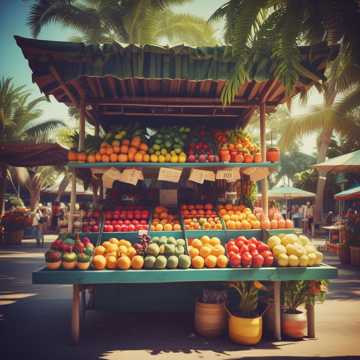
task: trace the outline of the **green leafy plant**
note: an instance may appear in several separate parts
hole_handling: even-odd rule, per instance
[[[237,308],[235,310],[238,315],[242,317],[254,317],[258,316],[259,312],[259,290],[266,289],[263,284],[257,281],[251,282],[243,282],[241,281],[239,282],[230,283],[229,286],[230,288],[235,290],[239,296],[239,302]]]
[[[313,304],[317,301],[323,302],[325,300],[327,291],[327,281],[323,280],[317,281],[306,281],[303,280],[299,281],[292,281],[284,282],[282,286],[282,292],[285,309],[286,313],[294,314],[299,313],[298,307],[302,305]]]
[[[199,300],[203,303],[210,304],[220,304],[225,302],[227,296],[226,291],[224,288],[214,287],[211,288],[207,287],[209,288],[205,288],[202,290],[202,294]]]

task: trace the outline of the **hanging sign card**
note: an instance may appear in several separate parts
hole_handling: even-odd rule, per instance
[[[112,167],[105,172],[102,177],[103,182],[103,186],[106,188],[111,188],[113,184],[114,181],[119,180],[120,180],[122,174],[121,173],[118,169]]]
[[[239,179],[240,179],[240,172],[238,168],[230,168],[232,169],[218,170],[216,174],[216,179],[219,180],[225,180],[228,182],[234,182]]]
[[[177,183],[181,180],[180,179],[182,173],[182,169],[162,168],[160,168],[158,177],[158,181],[165,181],[170,182]]]
[[[204,172],[203,170],[195,169],[191,169],[190,175],[188,179],[188,180],[196,183],[203,184],[204,182]]]
[[[121,177],[118,181],[126,183],[136,186],[139,179],[140,174],[140,172],[142,176],[142,172],[136,169],[126,169],[121,173]]]
[[[216,178],[215,172],[207,170],[202,170],[204,177],[204,181],[209,181],[213,182],[217,179]]]

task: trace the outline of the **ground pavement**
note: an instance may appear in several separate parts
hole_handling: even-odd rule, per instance
[[[360,359],[360,271],[349,267],[339,267],[339,279],[332,281],[327,301],[323,304],[316,307],[316,328],[318,339],[312,340],[271,342],[265,341],[253,348],[232,344],[225,336],[209,341],[193,334],[191,316],[164,314],[151,314],[147,315],[133,314],[121,314],[114,316],[107,313],[89,312],[82,330],[81,343],[77,346],[71,345],[70,337],[71,287],[62,285],[31,285],[31,272],[39,268],[43,263],[43,249],[36,247],[34,241],[27,241],[20,248],[0,248],[0,360],[31,359],[122,359],[137,359],[142,360],[158,358],[163,359],[230,359],[261,359],[265,360],[276,359],[288,360],[307,359]],[[334,256],[327,256],[327,264],[339,265]]]

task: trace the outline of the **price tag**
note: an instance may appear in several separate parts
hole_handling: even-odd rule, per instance
[[[252,182],[256,182],[265,178],[269,175],[269,169],[267,168],[247,168],[243,170],[243,173],[250,176],[250,179]]]
[[[148,230],[138,230],[138,236],[147,235],[148,235]]]
[[[120,180],[121,176],[121,172],[117,169],[115,168],[111,168],[106,171],[105,172],[102,177],[103,185],[106,188],[111,188],[115,180]]]
[[[209,181],[214,182],[216,179],[215,172],[207,170],[202,170],[202,171],[204,175],[204,181]]]
[[[240,172],[238,168],[232,168],[230,169],[222,170],[218,170],[216,174],[216,179],[219,180],[225,180],[228,182],[234,182],[239,179],[240,179]]]
[[[126,183],[136,186],[139,179],[139,171],[135,169],[126,169],[121,173],[121,177],[118,181]]]
[[[188,180],[196,183],[203,184],[204,182],[204,171],[197,169],[191,169],[190,175],[188,179]]]
[[[180,179],[182,173],[182,169],[162,168],[160,168],[158,178],[159,181],[165,181],[170,182],[177,183],[181,180]]]

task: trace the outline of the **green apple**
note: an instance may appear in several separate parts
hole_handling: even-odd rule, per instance
[[[308,266],[314,266],[316,262],[317,258],[315,253],[309,253],[308,256],[309,261],[308,262]]]
[[[307,267],[308,265],[309,259],[307,255],[305,254],[301,256],[299,260],[300,260],[299,265],[299,266],[303,267]]]
[[[284,267],[288,266],[288,257],[285,253],[281,253],[278,257],[277,259],[278,265]]]
[[[272,248],[273,254],[277,257],[281,254],[286,254],[287,250],[286,250],[285,246],[281,245],[277,245]]]
[[[294,256],[293,254],[289,256],[288,259],[289,266],[296,267],[299,265],[299,259],[295,254]]]
[[[277,236],[273,235],[275,236],[272,236],[268,239],[267,244],[271,249],[277,245],[281,245],[281,239]]]

